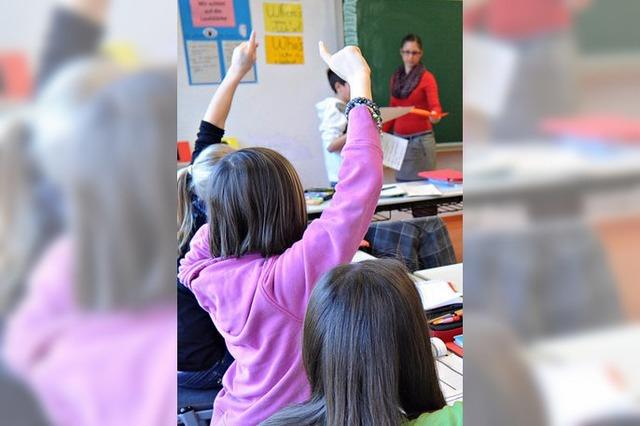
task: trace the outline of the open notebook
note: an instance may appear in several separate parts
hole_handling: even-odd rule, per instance
[[[420,295],[424,309],[427,310],[433,309],[444,306],[463,302],[463,298],[462,293],[457,292],[449,282],[441,280],[431,280],[427,281],[423,280],[416,280],[416,286]]]
[[[437,338],[431,338],[431,344],[435,360],[440,386],[446,401],[450,405],[459,400],[463,400],[463,359],[455,354],[448,352],[444,342]]]

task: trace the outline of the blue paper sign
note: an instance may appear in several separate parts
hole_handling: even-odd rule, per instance
[[[217,84],[221,82],[230,66],[233,49],[238,45],[249,38],[252,28],[249,4],[249,0],[178,0],[182,29],[188,76],[190,85],[196,85]],[[255,65],[253,70],[245,75],[241,82],[250,83],[257,83],[257,71]]]

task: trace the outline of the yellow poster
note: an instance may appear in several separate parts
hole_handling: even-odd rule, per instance
[[[266,32],[287,33],[303,33],[302,5],[299,3],[263,3],[263,7]]]
[[[284,36],[266,35],[265,38],[266,60],[267,64],[304,64],[303,36]]]

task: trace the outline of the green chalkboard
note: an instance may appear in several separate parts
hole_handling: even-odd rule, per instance
[[[433,73],[438,83],[440,99],[443,110],[450,113],[435,128],[437,142],[462,142],[462,0],[344,0],[344,22],[345,44],[357,44],[370,64],[372,72],[373,98],[379,105],[386,106],[389,102],[389,80],[396,68],[402,63],[399,52],[401,39],[408,33],[415,33],[422,38],[424,50],[423,62],[426,68]]]

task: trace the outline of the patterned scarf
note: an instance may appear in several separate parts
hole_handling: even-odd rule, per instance
[[[392,80],[392,94],[395,98],[402,99],[406,99],[417,86],[421,80],[422,76],[426,69],[422,63],[419,63],[406,75],[404,65],[400,65],[393,75]]]

